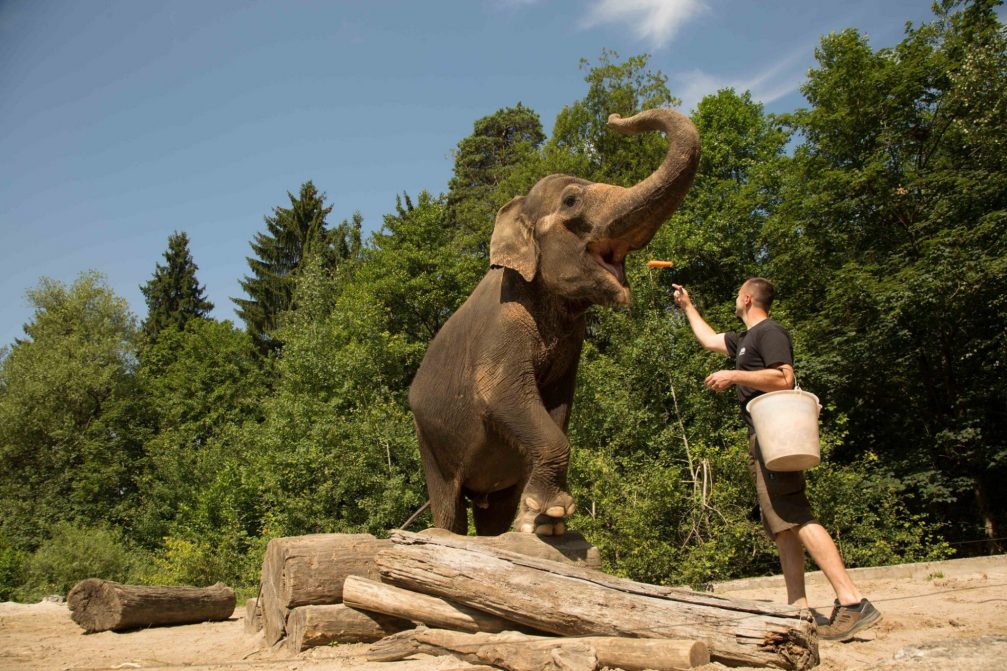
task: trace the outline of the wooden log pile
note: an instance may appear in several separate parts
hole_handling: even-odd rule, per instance
[[[575,552],[528,534],[512,534],[518,539],[460,537],[439,529],[417,534],[397,530],[384,542],[365,535],[332,534],[272,540],[264,558],[259,610],[269,646],[283,640],[291,652],[333,642],[372,642],[371,660],[396,660],[415,654],[450,654],[467,661],[515,671],[546,669],[589,671],[606,667],[626,669],[686,669],[714,660],[729,666],[763,666],[802,671],[818,664],[817,635],[811,614],[784,605],[740,600],[646,584],[607,575],[591,567],[590,553],[580,546]],[[575,535],[570,543],[585,543]]]

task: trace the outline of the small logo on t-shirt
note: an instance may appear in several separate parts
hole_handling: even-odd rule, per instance
[[[738,354],[740,356],[744,355],[746,351],[746,347],[742,347]]]

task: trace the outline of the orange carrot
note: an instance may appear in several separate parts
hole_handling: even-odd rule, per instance
[[[669,268],[673,266],[673,261],[655,260],[651,260],[647,262],[647,266],[654,268]]]

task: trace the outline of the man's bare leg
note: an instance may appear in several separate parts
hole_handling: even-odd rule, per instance
[[[807,549],[812,558],[832,585],[840,604],[847,605],[857,604],[863,599],[863,595],[855,585],[846,570],[837,548],[828,532],[817,522],[812,521],[805,524],[798,528],[796,535],[803,547]]]
[[[796,607],[806,609],[808,605],[805,589],[804,568],[804,546],[794,529],[789,529],[775,535],[775,539],[778,549],[784,578],[787,590],[788,603]]]

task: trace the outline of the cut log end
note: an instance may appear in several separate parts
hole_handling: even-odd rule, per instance
[[[115,590],[110,588],[108,581],[92,578],[81,581],[71,589],[66,600],[70,610],[72,619],[88,633],[93,633],[113,629],[118,623],[122,608]]]

